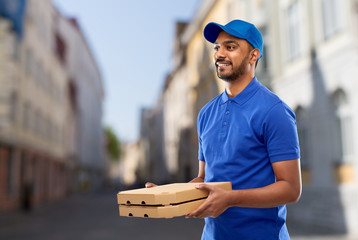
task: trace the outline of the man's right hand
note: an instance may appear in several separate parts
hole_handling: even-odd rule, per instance
[[[149,182],[148,181],[145,185],[146,188],[150,188],[158,186],[157,185],[153,183]]]

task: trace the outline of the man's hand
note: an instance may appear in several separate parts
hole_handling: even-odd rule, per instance
[[[213,186],[203,183],[204,184],[199,184],[195,187],[198,189],[208,191],[209,194],[207,198],[202,205],[197,208],[197,209],[190,213],[185,217],[189,218],[191,217],[198,218],[213,217],[217,217],[222,213],[229,207],[227,201],[227,197],[229,193],[229,191],[218,187]]]
[[[145,189],[146,188],[156,187],[157,185],[153,183],[149,182],[148,181],[145,185]]]

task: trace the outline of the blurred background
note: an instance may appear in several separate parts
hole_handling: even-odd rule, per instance
[[[149,1],[95,0],[0,0],[0,239],[200,239],[203,220],[178,218],[170,219],[140,219],[119,217],[115,194],[121,190],[142,187],[147,180],[159,184],[190,181],[198,172],[196,116],[205,104],[224,90],[223,83],[216,76],[212,60],[213,47],[203,39],[202,31],[207,23],[213,21],[225,24],[236,17],[254,23],[262,33],[264,40],[264,52],[256,71],[258,79],[279,96],[295,111],[300,141],[303,193],[299,203],[288,206],[288,225],[293,239],[358,239],[358,153],[355,149],[358,139],[358,93],[358,41],[358,0],[155,0]]]

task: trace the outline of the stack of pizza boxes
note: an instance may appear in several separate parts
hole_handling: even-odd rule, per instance
[[[195,187],[199,183],[173,183],[150,188],[145,188],[123,191],[119,192],[117,195],[120,216],[157,218],[169,218],[186,215],[188,214],[197,208],[204,202],[208,195],[208,191],[200,190]],[[216,186],[226,190],[231,190],[232,187],[230,182],[212,182],[207,184]]]

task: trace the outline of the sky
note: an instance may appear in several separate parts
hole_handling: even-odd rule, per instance
[[[201,0],[137,0],[133,1],[127,0],[51,0],[62,14],[68,17],[76,17],[98,64],[102,75],[105,94],[103,107],[104,111],[103,125],[111,127],[115,132],[121,141],[132,142],[138,139],[140,123],[140,112],[143,107],[153,107],[163,86],[166,75],[172,70],[172,58],[175,29],[175,22],[180,21],[189,21],[194,17]]]

